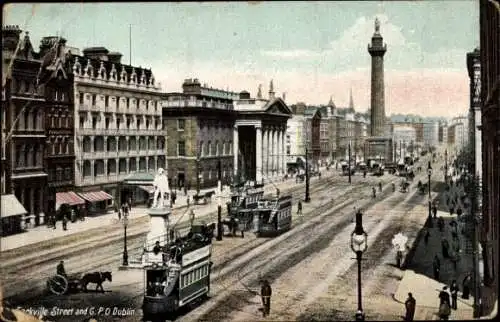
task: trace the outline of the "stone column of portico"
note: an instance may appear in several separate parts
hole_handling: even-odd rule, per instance
[[[260,125],[259,125],[255,127],[256,131],[256,181],[258,184],[262,183],[262,161],[263,157],[262,140],[262,130]]]
[[[271,146],[270,141],[270,133],[271,133],[269,128],[266,128],[265,133],[266,133],[265,140],[265,172],[266,178],[268,181],[269,177],[269,173],[270,155]]]
[[[233,165],[233,169],[234,177],[236,178],[237,173],[238,169],[238,150],[239,142],[238,131],[238,127],[236,124],[233,128],[233,159],[234,157]]]
[[[270,176],[273,177],[275,176],[275,171],[276,161],[275,163],[276,157],[276,132],[274,128],[272,128],[271,140],[272,147],[271,152],[271,161],[270,172]]]
[[[286,139],[285,141],[286,135],[286,130],[283,129],[282,132],[282,173],[285,175],[287,173],[286,160],[286,150],[285,145]]]
[[[281,152],[282,154],[281,147],[281,142],[282,136],[281,129],[278,128],[277,133],[278,133],[277,138],[277,167],[276,165],[277,172],[277,176],[280,176],[282,172],[281,165],[281,161],[282,157]]]

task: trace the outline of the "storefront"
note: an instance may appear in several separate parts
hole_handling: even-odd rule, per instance
[[[128,202],[130,199],[132,202],[132,206],[141,206],[139,205],[149,206],[150,201],[152,198],[154,191],[153,183],[154,179],[154,175],[147,173],[134,173],[127,177],[123,181],[120,185],[120,202],[123,203]]]
[[[27,214],[26,210],[13,194],[6,195],[2,195],[1,198],[1,215],[0,213],[2,228],[1,235],[5,236],[17,233],[22,232],[23,228],[21,224],[22,216]]]
[[[75,212],[76,217],[85,217],[86,213],[85,204],[85,200],[79,196],[79,195],[72,191],[66,192],[60,192],[56,193],[56,213],[59,215],[56,215],[56,220],[60,220],[61,214],[58,213],[62,205],[66,204]]]
[[[113,208],[114,206],[113,201],[113,197],[109,194],[103,191],[96,191],[94,192],[79,192],[79,196],[85,200],[88,214],[93,214],[104,213]]]

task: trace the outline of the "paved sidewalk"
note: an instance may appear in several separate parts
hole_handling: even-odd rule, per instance
[[[68,222],[66,232],[62,228],[62,223],[59,221],[56,229],[50,228],[45,225],[38,226],[21,233],[0,238],[0,252],[14,249],[29,245],[52,240],[59,237],[68,236],[98,228],[105,226],[123,225],[118,219],[118,215],[113,211],[109,211],[108,213],[94,216],[87,216],[84,221],[78,221],[74,223]],[[197,218],[217,211],[217,198],[213,197],[211,203],[194,205],[192,196],[196,194],[196,190],[191,190],[187,192],[191,198],[190,209],[194,209]],[[296,183],[294,178],[290,178],[286,180],[276,179],[273,184],[267,184],[264,188],[265,194],[274,194],[277,186],[282,191],[301,185],[305,185],[305,183]],[[177,191],[177,198],[176,203],[172,209],[171,222],[175,222],[186,213],[187,207],[187,198],[182,191]],[[129,214],[129,220],[139,219],[147,216],[147,207],[141,206],[132,208]],[[327,171],[322,169],[322,178],[330,177],[336,174],[335,171]],[[209,189],[201,189],[200,194],[218,189],[214,187]],[[319,179],[315,177],[311,179],[311,183]],[[223,214],[226,208],[223,204]]]
[[[445,222],[445,229],[441,234],[435,220],[433,228],[423,228],[420,240],[418,240],[414,254],[407,266],[408,268],[404,273],[403,277],[394,296],[395,300],[401,303],[405,302],[408,293],[411,292],[417,301],[417,307],[415,320],[431,320],[440,319],[437,315],[439,308],[439,301],[438,294],[445,285],[450,286],[452,280],[456,279],[460,291],[462,289],[462,281],[466,273],[471,271],[472,267],[472,255],[464,253],[466,241],[466,238],[459,231],[459,241],[460,249],[459,253],[460,259],[457,263],[457,269],[455,270],[453,262],[449,259],[443,258],[441,250],[441,242],[442,238],[446,238],[452,244],[451,230],[454,228],[448,224],[453,220],[456,220],[456,215],[451,216],[447,213],[443,211],[438,211],[437,217],[441,216]],[[459,290],[458,305],[458,310],[452,310],[450,317],[451,320],[463,320],[472,319],[473,309],[473,300],[472,295],[467,301],[461,298],[461,293]],[[433,274],[433,258],[437,254],[441,263],[439,280],[435,280]],[[429,230],[430,236],[426,245],[423,237],[427,229]]]

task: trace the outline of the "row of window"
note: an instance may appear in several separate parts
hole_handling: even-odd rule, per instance
[[[126,151],[135,150],[138,148],[142,151],[150,150],[163,149],[165,148],[165,142],[164,138],[159,137],[156,139],[152,137],[146,138],[142,136],[137,140],[133,136],[127,141],[124,137],[120,137],[117,144],[117,140],[113,137],[109,137],[104,145],[104,138],[101,136],[96,137],[92,143],[91,139],[87,136],[83,140],[83,152],[105,152],[104,147],[106,145],[107,151],[115,152],[117,147],[119,148],[119,151]],[[93,146],[93,150],[91,149]]]
[[[208,276],[209,272],[209,267],[208,265],[204,265],[189,272],[183,275],[181,275],[180,280],[180,288],[184,288],[194,283],[207,276]]]
[[[145,124],[145,129],[150,129],[150,125],[154,125],[152,129],[159,129],[160,122],[157,117],[153,119],[155,120],[151,120],[147,116],[145,122],[140,118],[136,119],[135,125],[135,129],[142,129],[142,125]],[[122,118],[118,117],[115,120],[115,128],[118,129],[122,128],[120,124],[124,124],[126,129],[131,129],[133,123],[131,118],[126,118],[125,122],[122,123]],[[91,124],[93,129],[95,129],[102,124],[97,116],[93,116],[91,119]],[[87,121],[87,118],[84,116],[80,116],[79,121],[80,128],[84,128]],[[109,129],[111,124],[111,117],[105,117],[104,122],[105,129]],[[162,122],[162,129],[166,129],[166,122]]]
[[[37,112],[26,109],[21,113],[19,114],[18,119],[16,126],[17,130],[42,130],[44,129],[43,120],[43,115],[41,110],[38,110]]]
[[[223,141],[221,145],[218,140],[214,143],[213,144],[210,140],[205,144],[202,140],[200,143],[200,155],[203,156],[210,156],[227,155],[231,155],[232,153],[232,141],[227,142]]]
[[[140,158],[138,163],[134,157],[129,160],[129,168],[127,172],[127,164],[126,159],[112,160],[108,160],[107,165],[106,174],[120,173],[122,174],[127,173],[149,171],[154,171],[158,168],[165,168],[165,158],[158,158],[156,164],[154,158],[149,159],[147,163],[146,158]],[[105,174],[104,160],[94,160],[94,176],[103,175]],[[92,163],[88,160],[83,161],[83,176],[88,177],[92,176]]]
[[[113,104],[116,102],[116,107],[119,108],[120,106],[120,102],[128,109],[131,105],[134,107],[139,108],[139,103],[135,104],[140,100],[135,98],[127,97],[122,97],[117,99],[117,97],[113,96],[104,95],[100,95],[100,101],[104,101],[104,106],[109,108],[110,102]],[[79,103],[84,105],[85,97],[89,101],[91,101],[92,105],[95,106],[97,101],[97,94],[87,94],[80,92],[79,95]],[[146,111],[149,107],[153,107],[156,112],[159,106],[159,101],[150,101],[142,100],[141,105],[146,107]]]
[[[15,157],[14,161],[16,168],[39,167],[43,167],[43,149],[37,145],[27,145],[21,144],[16,146]]]
[[[56,169],[52,168],[49,169],[48,174],[48,181],[57,181],[68,180],[72,180],[73,176],[73,171],[72,167],[67,167],[63,169],[62,167],[56,167]]]

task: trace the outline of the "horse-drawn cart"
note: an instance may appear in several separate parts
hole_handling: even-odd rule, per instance
[[[103,293],[104,291],[102,284],[105,280],[112,281],[112,276],[111,272],[95,272],[93,273],[82,274],[80,273],[68,275],[57,274],[47,280],[47,287],[50,292],[56,295],[60,295],[82,291],[87,292],[87,285],[90,283],[96,284],[96,292],[99,288]]]
[[[71,292],[76,292],[80,290],[81,286],[81,274],[63,275],[58,274],[48,279],[47,286],[50,292],[56,295],[60,295],[65,294]]]

